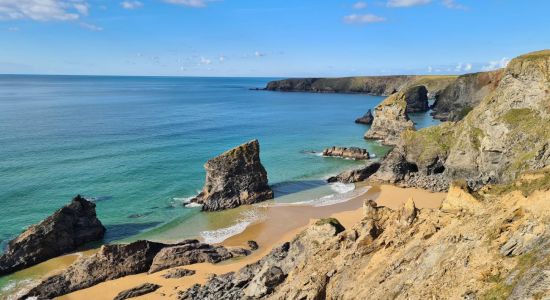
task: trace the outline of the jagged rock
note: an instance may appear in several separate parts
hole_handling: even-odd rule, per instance
[[[404,91],[405,95],[406,103],[406,112],[409,113],[425,112],[429,110],[428,95],[428,91],[425,86],[416,86],[407,89]]]
[[[117,295],[114,299],[115,300],[123,300],[131,298],[137,297],[151,293],[161,288],[161,286],[156,284],[146,283],[139,286],[123,291]]]
[[[495,90],[505,70],[501,69],[495,71],[467,74],[460,76],[452,83],[443,90],[437,97],[433,107],[433,116],[437,119],[453,121],[458,121],[462,119],[488,95]]]
[[[357,169],[351,170],[346,171],[336,176],[328,178],[327,182],[331,183],[335,182],[348,183],[354,183],[363,181],[367,179],[376,172],[377,172],[381,164],[378,162],[372,162],[365,166]]]
[[[361,117],[355,120],[355,123],[360,124],[371,125],[374,119],[374,117],[372,114],[372,112],[370,108],[367,113]]]
[[[250,240],[252,241],[248,241],[247,243],[250,249],[250,250],[254,251],[260,248],[259,247],[258,242]]]
[[[471,213],[478,211],[482,206],[480,202],[473,196],[471,194],[466,183],[464,182],[459,184],[459,182],[452,184],[445,199],[443,201],[441,207],[442,211],[452,212],[467,211]]]
[[[416,207],[413,199],[409,198],[400,209],[398,219],[401,226],[409,226],[414,222],[416,218],[418,213],[418,209]]]
[[[370,158],[369,152],[365,149],[354,147],[348,147],[350,148],[342,147],[337,147],[333,146],[333,147],[325,149],[323,152],[323,156],[345,158],[357,160],[366,160]]]
[[[371,127],[365,135],[365,139],[374,139],[379,140],[386,145],[398,145],[402,133],[407,130],[415,130],[414,123],[409,118],[406,111],[407,109],[407,93],[402,91],[392,95],[387,98],[375,108],[375,117]]]
[[[191,276],[196,274],[196,271],[194,270],[182,269],[172,269],[174,270],[170,270],[163,275],[162,276],[163,278],[170,279],[178,279],[184,277]]]
[[[271,199],[273,198],[273,192],[268,184],[267,173],[260,161],[260,146],[258,140],[254,140],[226,152],[215,158],[208,161],[204,166],[207,172],[205,184],[201,193],[195,198],[192,201],[203,205],[202,209],[206,211],[214,211],[233,208],[246,204],[251,204]]]
[[[104,237],[105,229],[97,217],[95,209],[95,204],[86,200],[79,195],[68,204],[38,224],[31,226],[14,240],[10,241],[5,252],[0,258],[0,275],[8,274],[15,271],[20,270],[70,252],[87,243],[100,240]]]
[[[174,267],[206,262],[213,263],[217,263],[221,261],[236,257],[243,256],[250,254],[249,250],[239,248],[233,249],[229,249],[222,246],[214,246],[207,244],[201,243],[197,240],[187,240],[177,245],[165,247],[156,254],[149,270],[149,274]]]

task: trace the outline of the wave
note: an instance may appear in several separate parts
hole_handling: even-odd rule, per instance
[[[287,203],[271,203],[257,204],[258,206],[265,207],[272,206],[276,207],[293,206],[305,206],[320,207],[329,206],[346,202],[363,194],[367,192],[371,187],[366,187],[358,189],[353,188],[350,191],[347,183],[345,188],[335,188],[341,191],[334,194],[332,194],[313,199],[302,201]]]
[[[258,209],[251,209],[253,210],[248,210],[241,213],[241,217],[237,219],[237,223],[234,224],[228,227],[218,229],[209,231],[202,231],[200,235],[203,241],[211,244],[220,243],[233,236],[244,232],[247,227],[252,224],[262,220],[265,216],[260,213]]]
[[[332,190],[340,194],[346,193],[354,190],[355,188],[355,184],[348,184],[337,182],[329,185]]]
[[[174,207],[178,206],[178,207],[182,206],[187,208],[191,208],[202,207],[202,205],[198,203],[191,202],[191,200],[195,198],[197,196],[193,196],[189,197],[176,197],[172,198],[173,202],[171,206]]]

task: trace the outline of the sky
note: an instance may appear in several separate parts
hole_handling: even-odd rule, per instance
[[[272,77],[381,75],[398,74],[458,74],[489,70],[506,66],[510,59],[528,52],[550,48],[550,0],[370,0],[358,1],[336,0],[0,0],[0,74],[142,75],[149,76],[249,76]]]

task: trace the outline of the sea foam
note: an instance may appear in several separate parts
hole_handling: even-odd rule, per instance
[[[242,212],[240,216],[237,220],[235,224],[227,227],[209,231],[202,231],[200,235],[202,239],[205,243],[220,243],[233,236],[244,232],[247,227],[252,224],[262,220],[265,216],[257,209],[253,209]]]

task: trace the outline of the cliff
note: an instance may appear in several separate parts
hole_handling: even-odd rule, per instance
[[[456,78],[455,76],[432,76],[410,75],[398,75],[394,76],[370,76],[354,77],[332,78],[297,78],[274,81],[268,83],[265,89],[272,91],[301,92],[316,92],[339,93],[362,93],[383,96],[388,96],[405,88],[415,86],[425,86],[429,92],[429,96],[433,97],[442,90]]]
[[[460,76],[443,90],[438,96],[433,106],[433,114],[434,118],[444,120],[457,121],[461,119],[475,107],[488,95],[495,90],[502,77],[505,70],[501,69],[496,71],[467,74]]]

